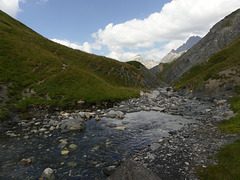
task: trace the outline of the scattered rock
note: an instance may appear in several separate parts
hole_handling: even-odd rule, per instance
[[[29,158],[25,159],[26,158],[23,159],[19,162],[24,163],[28,164],[31,163],[33,158]]]
[[[100,118],[97,114],[94,119],[96,120],[94,121],[100,121]]]
[[[155,90],[151,92],[148,97],[151,99],[155,99],[160,95],[159,91]]]
[[[127,128],[125,127],[116,127],[113,129],[121,130],[125,130]]]
[[[125,180],[129,179],[134,180],[154,180],[160,180],[160,178],[151,171],[149,169],[145,168],[139,164],[131,160],[126,160],[128,161],[123,162],[117,170],[106,179],[109,180]]]
[[[63,132],[74,131],[79,130],[83,130],[85,127],[85,121],[83,119],[79,118],[75,119],[72,119],[62,120],[60,124],[60,128],[62,131]]]
[[[78,146],[74,144],[72,144],[68,146],[70,147],[69,148],[74,150],[78,148]]]
[[[157,150],[161,145],[158,143],[154,143],[150,145],[150,149],[153,151]]]
[[[92,115],[89,113],[84,113],[84,115],[86,118],[87,119],[91,119]]]
[[[120,111],[117,111],[111,110],[109,111],[107,116],[111,118],[120,118],[120,119],[124,118],[124,113]]]
[[[54,172],[51,168],[46,168],[43,172],[41,178],[43,178],[43,180],[54,180],[55,179]]]
[[[68,150],[62,150],[61,153],[62,155],[66,155],[70,153],[69,152]]]

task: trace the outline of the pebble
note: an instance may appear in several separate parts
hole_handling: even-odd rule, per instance
[[[69,152],[68,150],[62,150],[61,153],[62,155],[66,155],[70,153]]]

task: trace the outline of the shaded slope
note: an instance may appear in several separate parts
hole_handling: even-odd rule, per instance
[[[142,83],[146,84],[147,86],[152,87],[156,86],[159,87],[163,87],[168,86],[167,84],[158,77],[152,72],[144,66],[144,65],[137,61],[128,61],[127,63],[132,65],[137,68],[137,69],[141,71],[141,72],[145,78],[144,78]]]

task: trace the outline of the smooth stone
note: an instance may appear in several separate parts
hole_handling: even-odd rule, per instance
[[[78,145],[72,144],[68,146],[70,147],[69,148],[74,150],[78,148]]]
[[[154,143],[150,145],[150,149],[153,151],[157,150],[160,146],[161,147],[162,146],[158,143]]]
[[[113,129],[121,130],[125,130],[127,128],[125,127],[116,127]]]
[[[67,141],[62,141],[58,146],[58,148],[62,148],[61,149],[65,147],[67,145]]]
[[[91,119],[92,115],[89,113],[84,113],[84,115],[87,119]]]
[[[29,158],[25,159],[25,158],[20,161],[20,162],[28,164],[32,162],[33,161]]]
[[[96,120],[94,121],[100,121],[100,118],[97,114],[94,119]]]
[[[148,97],[151,99],[155,99],[160,95],[159,91],[155,90],[154,91],[150,93]]]
[[[68,150],[65,150],[61,151],[62,156],[63,155],[65,155],[69,154],[69,151]]]
[[[79,130],[83,130],[85,127],[85,121],[83,119],[79,118],[75,119],[72,119],[62,120],[60,124],[60,128],[62,131],[63,132],[74,131]]]
[[[120,111],[117,111],[111,110],[109,111],[107,116],[111,118],[124,118],[124,113]]]
[[[43,178],[45,180],[45,179],[48,180],[54,180],[55,179],[54,172],[51,168],[46,168],[43,172],[41,178]]]
[[[39,129],[39,132],[43,132],[47,130],[46,128],[43,128]]]

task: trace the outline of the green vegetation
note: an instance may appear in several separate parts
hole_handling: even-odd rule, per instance
[[[239,133],[240,133],[240,114],[236,115],[236,116],[229,119],[230,120],[225,120],[223,124],[220,126],[220,130],[223,132],[232,134]]]
[[[236,180],[240,179],[240,170],[239,172],[240,166],[240,140],[238,140],[234,142],[234,143],[224,147],[220,150],[217,156],[218,162],[218,164],[216,165],[211,165],[206,168],[208,169],[200,169],[197,173],[200,178],[200,179],[207,180]]]
[[[72,105],[76,104],[80,99],[89,102],[114,101],[138,96],[140,88],[145,88],[142,79],[142,73],[134,66],[101,56],[94,55],[77,50],[74,50],[53,42],[43,37],[1,11],[0,12],[0,87],[1,89],[1,84],[7,87],[9,100],[5,108],[17,108],[23,110],[30,104],[55,105],[57,106]],[[23,93],[28,93],[28,96],[24,97]]]
[[[126,62],[126,63],[131,65],[137,68],[138,69],[139,69],[143,66],[140,62],[136,61],[130,61]]]
[[[196,89],[203,85],[207,80],[212,79],[216,79],[225,78],[224,75],[220,76],[219,73],[227,69],[230,69],[236,67],[240,65],[240,37],[238,37],[231,43],[223,49],[217,53],[210,57],[210,59],[205,63],[196,65],[183,75],[181,80],[175,84],[175,87],[178,88],[187,87],[191,89]]]
[[[234,142],[234,143],[224,147],[220,150],[217,156],[218,164],[216,165],[211,165],[209,166],[205,169],[199,169],[197,173],[200,178],[200,179],[207,180],[219,180],[217,179],[231,180],[240,179],[240,139]],[[224,121],[222,125],[218,126],[222,132],[233,134],[238,133],[240,133],[240,93],[239,88],[237,85],[235,89],[236,95],[235,97],[231,99],[231,106],[232,110],[236,113],[238,113],[236,116]]]

